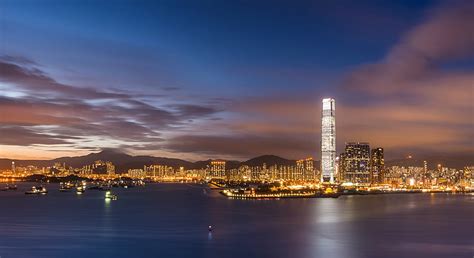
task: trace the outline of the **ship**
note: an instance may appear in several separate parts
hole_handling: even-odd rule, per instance
[[[60,185],[59,191],[62,192],[69,192],[71,191],[73,187],[71,183],[67,182],[65,183],[61,182]]]
[[[35,194],[44,195],[48,193],[47,189],[45,187],[41,186],[34,186],[30,188],[32,189],[30,190],[25,192],[25,194]]]
[[[86,187],[84,186],[78,186],[76,189],[76,193],[79,194],[81,194],[85,192]]]
[[[105,199],[106,201],[113,200],[117,200],[118,198],[118,196],[114,194],[111,193],[111,191],[107,191],[105,195]]]

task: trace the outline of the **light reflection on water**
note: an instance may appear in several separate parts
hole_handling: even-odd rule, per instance
[[[45,196],[24,196],[27,185],[21,185],[19,192],[0,192],[0,227],[2,234],[0,240],[0,257],[7,257],[219,257],[425,257],[471,257],[473,252],[471,243],[473,196],[436,195],[422,194],[375,196],[351,196],[334,199],[301,199],[260,201],[229,200],[210,190],[203,191],[201,185],[149,185],[144,188],[114,189],[120,200],[106,202],[102,191],[86,191],[81,197],[73,193],[59,193],[56,185],[48,185],[49,194]],[[208,231],[209,224],[213,226],[213,232]]]
[[[309,238],[308,244],[311,248],[307,251],[315,256],[313,257],[357,257],[357,253],[354,253],[353,241],[357,239],[353,237],[357,235],[356,234],[350,224],[346,225],[342,223],[351,219],[351,213],[344,212],[342,202],[337,199],[321,199],[319,205],[314,205],[313,208],[314,213],[312,215],[314,222],[314,230],[311,238]],[[350,201],[348,205],[352,205]]]

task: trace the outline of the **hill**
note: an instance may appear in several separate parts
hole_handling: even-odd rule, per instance
[[[107,149],[97,153],[91,153],[83,156],[69,157],[63,157],[50,160],[28,160],[0,159],[0,169],[10,169],[13,160],[18,168],[30,165],[41,167],[53,166],[56,162],[77,168],[87,165],[93,164],[96,160],[110,161],[115,164],[117,172],[125,172],[129,169],[137,168],[141,168],[145,165],[157,164],[170,166],[175,168],[184,167],[187,169],[197,169],[206,168],[210,163],[211,159],[200,161],[192,162],[181,159],[149,156],[134,156],[115,150]],[[423,159],[399,159],[386,161],[386,166],[423,166],[423,160],[427,160],[429,168],[435,168],[438,163],[448,167],[460,169],[468,165],[474,165],[473,158],[468,155],[463,156],[456,156],[452,157],[444,156],[434,156]],[[296,160],[287,159],[274,155],[263,155],[245,161],[227,160],[226,168],[230,169],[237,168],[242,165],[255,166],[261,166],[265,163],[268,167],[274,165],[282,166],[296,165]],[[320,162],[314,160],[314,167],[319,169]]]

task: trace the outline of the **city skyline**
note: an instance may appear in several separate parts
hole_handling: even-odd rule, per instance
[[[451,4],[425,1],[405,5],[399,2],[372,4],[366,2],[344,13],[338,4],[301,2],[291,8],[281,1],[272,5],[263,2],[243,5],[229,3],[190,5],[184,10],[178,3],[170,4],[141,2],[134,6],[125,2],[113,6],[106,3],[90,6],[74,2],[49,9],[45,3],[4,1],[1,5],[0,47],[0,158],[39,159],[81,155],[107,148],[119,149],[131,154],[175,157],[196,160],[214,157],[240,160],[264,154],[273,154],[293,159],[321,156],[319,147],[321,99],[331,97],[338,100],[337,155],[343,151],[346,142],[367,142],[384,148],[386,159],[395,159],[410,155],[423,158],[434,155],[465,156],[467,166],[474,150],[472,123],[472,95],[474,40],[469,32],[474,22],[473,8],[468,1],[455,1]],[[120,22],[120,15],[136,21],[132,23]],[[378,31],[367,30],[369,24],[377,24]],[[267,11],[255,13],[254,9]]]
[[[226,258],[257,257],[287,258],[320,257],[349,258],[473,257],[472,214],[474,191],[474,0],[359,0],[198,0],[0,0],[0,198],[1,216],[0,257],[123,257]]]

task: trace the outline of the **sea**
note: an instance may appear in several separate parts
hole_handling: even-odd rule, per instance
[[[25,191],[31,187],[32,183],[19,183],[17,191],[0,191],[0,258],[35,257],[128,257],[186,257],[239,258],[246,257],[331,258],[372,257],[376,258],[423,257],[473,258],[474,254],[474,194],[403,194],[348,196],[337,198],[285,199],[277,200],[241,200],[229,199],[203,185],[195,184],[172,184],[160,183],[126,189],[112,188],[119,200],[105,201],[105,192],[89,190],[80,196],[74,192],[58,192],[59,184],[44,184],[50,192],[45,196],[25,195]]]

